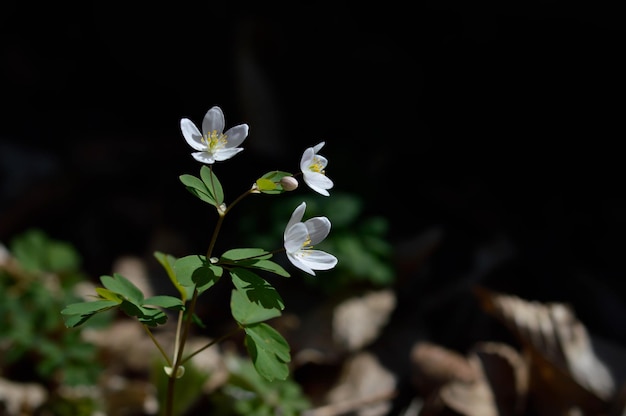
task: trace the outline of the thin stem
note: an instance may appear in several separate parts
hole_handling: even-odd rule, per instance
[[[177,372],[179,366],[201,351],[233,334],[234,332],[226,335],[222,337],[193,353],[183,360],[182,356],[185,344],[189,334],[189,330],[192,322],[197,300],[199,294],[197,288],[195,288],[187,312],[186,319],[183,319],[182,311],[179,315],[179,320],[177,326],[176,340],[175,344],[174,361],[170,366],[172,370],[171,374],[168,378],[165,415],[172,416],[173,412],[174,392]],[[217,206],[218,219],[206,253],[206,258],[210,259],[214,248],[226,214],[239,202],[245,197],[253,192],[252,188],[237,197],[231,205],[224,210]],[[213,182],[213,175],[211,175],[211,185],[215,195],[215,186]]]
[[[181,364],[182,353],[184,350],[184,346],[187,339],[192,318],[198,296],[198,292],[196,288],[194,291],[193,296],[190,302],[190,306],[187,310],[187,316],[184,322],[178,322],[183,324],[183,333],[175,355],[171,374],[168,378],[168,382],[166,404],[166,416],[173,416],[174,389],[175,387],[176,375],[178,371],[178,368]]]
[[[223,335],[220,337],[210,342],[189,355],[181,361],[181,365],[188,361],[189,360],[194,356],[208,348],[232,336],[240,330],[242,329],[241,327],[237,327],[236,329],[227,334]]]
[[[171,361],[166,353],[160,344],[156,339],[146,324],[142,324],[143,327],[151,339],[166,361],[167,365],[171,367]]]
[[[175,338],[174,357],[176,357],[180,348],[180,333],[182,326],[184,314],[183,310],[179,311],[178,316],[177,326]]]
[[[252,188],[243,193],[232,202],[227,208],[224,212],[224,215],[230,211],[234,206],[244,198],[250,194],[254,192],[254,191]]]

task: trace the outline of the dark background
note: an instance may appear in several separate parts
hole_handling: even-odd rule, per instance
[[[360,195],[366,202],[366,215],[382,215],[390,219],[389,241],[410,258],[412,240],[433,227],[445,232],[443,243],[431,260],[429,291],[466,277],[476,270],[480,248],[502,241],[515,253],[503,266],[480,278],[489,286],[538,300],[571,302],[588,325],[602,335],[624,342],[624,257],[625,205],[623,178],[625,39],[624,13],[611,3],[507,2],[508,6],[464,5],[455,2],[379,3],[320,2],[279,6],[230,2],[123,3],[86,1],[76,4],[6,1],[0,7],[0,92],[3,105],[0,122],[0,240],[4,243],[27,228],[37,226],[76,245],[84,256],[86,270],[95,276],[109,272],[113,260],[120,255],[151,252],[157,242],[178,241],[177,251],[190,252],[206,245],[206,215],[180,185],[178,175],[199,169],[179,131],[179,120],[187,116],[199,125],[206,111],[215,104],[224,110],[227,127],[247,122],[251,129],[243,152],[223,166],[222,182],[243,191],[257,175],[273,169],[296,171],[302,150],[325,139],[324,155],[330,159],[327,173],[336,183],[334,191]]]

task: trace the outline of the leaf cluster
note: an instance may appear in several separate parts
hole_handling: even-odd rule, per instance
[[[193,292],[201,294],[213,287],[226,272],[233,286],[230,305],[233,318],[246,333],[245,344],[258,372],[268,380],[285,379],[288,375],[288,364],[290,360],[290,351],[289,346],[282,336],[265,322],[281,315],[285,305],[279,294],[269,282],[258,275],[255,271],[269,272],[284,277],[289,277],[289,273],[281,266],[271,260],[272,254],[256,247],[227,250],[220,258],[212,261],[201,255],[191,255],[176,259],[173,256],[158,252],[154,255],[165,269],[173,284],[179,291],[181,298],[162,295],[145,298],[139,288],[121,274],[105,275],[100,278],[103,287],[96,288],[97,297],[92,301],[78,302],[67,305],[61,312],[68,327],[75,327],[81,325],[96,314],[118,307],[127,315],[150,327],[162,326],[168,319],[163,310],[168,309],[174,311],[185,309],[185,302]]]
[[[10,260],[0,265],[0,335],[0,366],[4,374],[9,376],[17,371],[20,379],[31,378],[48,383],[61,382],[68,385],[94,384],[101,370],[95,359],[96,347],[82,340],[80,331],[69,331],[63,324],[58,311],[65,305],[78,299],[73,292],[75,283],[85,278],[80,269],[81,257],[71,244],[51,238],[40,229],[30,229],[15,237],[9,246]],[[104,314],[98,319],[91,322],[91,326],[104,326],[110,321],[110,316]]]

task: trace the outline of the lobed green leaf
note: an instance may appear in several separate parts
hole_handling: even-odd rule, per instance
[[[203,165],[200,171],[200,174],[202,181],[206,187],[210,197],[216,202],[216,206],[221,205],[224,201],[224,194],[222,186],[220,182],[217,177],[211,169],[205,165]]]
[[[119,305],[119,302],[111,300],[97,300],[97,301],[73,303],[68,305],[61,311],[66,327],[71,328],[78,326],[97,313],[105,311]]]
[[[260,248],[238,248],[229,250],[222,254],[221,259],[230,262],[235,262],[241,260],[254,258],[255,259],[267,259],[272,257],[272,254]]]
[[[142,303],[144,296],[140,289],[138,288],[126,278],[120,274],[114,273],[113,277],[105,275],[100,278],[101,281],[104,287],[122,296],[130,302],[138,303]]]
[[[206,186],[203,181],[192,175],[184,174],[178,177],[182,183],[183,183],[188,191],[203,201],[208,203],[217,207],[220,204],[217,204],[215,199],[212,194]]]
[[[157,260],[162,266],[166,271],[173,285],[174,285],[181,295],[181,298],[183,302],[190,298],[192,296],[193,288],[184,286],[179,282],[174,269],[174,265],[177,259],[174,256],[165,254],[157,251],[153,254]]]
[[[284,308],[284,302],[276,290],[266,281],[254,273],[246,269],[236,268],[230,272],[231,278],[235,288],[231,295],[231,312],[235,320],[243,325],[247,325],[265,321],[281,315],[281,312]]]
[[[178,298],[170,296],[164,295],[156,295],[148,298],[144,300],[143,305],[154,306],[175,310],[180,310],[184,309],[184,304],[182,300]]]
[[[246,333],[246,346],[255,368],[260,375],[270,381],[276,379],[285,380],[289,374],[289,369],[288,364],[291,360],[290,353],[290,348],[286,340],[273,328],[264,322],[259,324],[247,326],[244,329]]]
[[[219,266],[214,265],[207,261],[206,256],[196,255],[191,255],[175,260],[174,271],[181,285],[188,287],[196,287],[199,293],[206,291],[215,284],[223,274],[223,268]]]

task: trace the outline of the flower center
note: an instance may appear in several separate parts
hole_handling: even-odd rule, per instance
[[[302,243],[302,249],[310,249],[314,247],[311,244],[311,239],[309,235],[307,235],[307,239]]]
[[[208,152],[212,153],[219,149],[224,148],[227,143],[227,136],[222,133],[218,133],[216,129],[211,132],[207,132],[201,139],[202,143],[206,144]]]
[[[314,157],[312,164],[309,166],[309,170],[313,172],[322,173],[320,174],[325,174],[321,161],[318,157]]]

